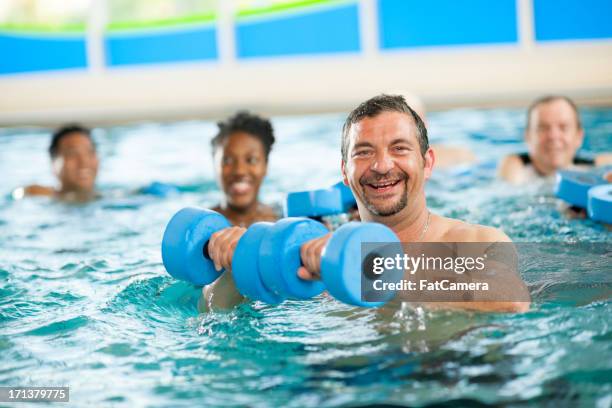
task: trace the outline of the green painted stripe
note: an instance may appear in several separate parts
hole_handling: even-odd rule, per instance
[[[346,3],[346,0],[299,0],[289,3],[285,3],[277,4],[265,7],[255,8],[245,8],[238,11],[237,16],[241,18],[244,17],[258,16],[263,15],[286,11],[314,6],[325,5],[337,3]]]
[[[6,23],[4,24],[0,24],[0,31],[6,32],[19,33],[35,34],[39,33],[44,34],[67,34],[84,33],[86,30],[86,23],[78,23],[57,25],[41,24],[18,24]]]
[[[168,19],[164,19],[151,21],[138,21],[116,22],[111,23],[107,26],[106,30],[110,32],[160,28],[165,28],[186,25],[193,25],[197,24],[210,23],[215,21],[217,17],[215,12],[212,12],[203,14],[193,15]]]

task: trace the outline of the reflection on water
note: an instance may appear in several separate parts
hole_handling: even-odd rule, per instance
[[[40,199],[13,201],[7,197],[13,187],[33,182],[52,183],[45,151],[48,138],[40,132],[0,133],[0,174],[10,176],[0,178],[0,232],[0,385],[69,385],[72,399],[80,405],[153,406],[332,406],[377,404],[423,405],[439,403],[480,406],[538,404],[609,406],[612,401],[611,311],[608,258],[589,256],[598,252],[563,251],[561,245],[540,250],[545,256],[525,256],[521,267],[535,302],[531,312],[519,316],[428,310],[407,304],[380,310],[362,310],[343,305],[325,296],[306,302],[288,301],[277,307],[248,303],[228,312],[197,315],[198,289],[168,277],[162,267],[159,246],[164,225],[173,213],[185,205],[213,205],[217,199],[208,141],[215,129],[211,123],[187,123],[114,128],[98,139],[102,160],[100,186],[105,198],[87,205],[67,205]],[[589,220],[569,220],[559,214],[549,180],[525,189],[512,189],[494,180],[491,166],[436,174],[428,186],[429,204],[435,213],[499,227],[519,242],[611,242],[610,233]],[[309,118],[286,118],[275,121],[278,137],[263,195],[267,202],[279,201],[285,191],[330,185],[338,180],[340,114]],[[432,141],[471,145],[484,164],[520,147],[522,111],[460,111],[430,114]],[[585,111],[586,150],[611,150],[612,110]],[[182,194],[166,200],[129,194],[153,179],[180,184]]]

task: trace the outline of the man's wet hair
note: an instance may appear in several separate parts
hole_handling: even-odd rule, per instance
[[[239,132],[247,133],[260,140],[264,148],[266,161],[267,160],[275,140],[273,128],[271,122],[267,119],[257,115],[245,111],[241,111],[225,120],[217,123],[219,129],[217,134],[211,141],[211,146],[214,154],[218,147],[233,134]]]
[[[87,137],[95,148],[95,144],[93,139],[91,136],[91,129],[79,124],[69,124],[63,126],[59,128],[54,132],[52,136],[50,145],[48,149],[51,158],[55,158],[58,154],[59,144],[63,138],[76,133],[82,134]]]
[[[566,96],[560,95],[547,95],[542,97],[535,100],[529,107],[527,113],[527,129],[529,129],[531,125],[531,117],[534,110],[541,105],[547,104],[555,101],[560,100],[567,102],[573,110],[575,114],[577,126],[578,130],[582,128],[582,124],[577,106],[573,100]]]
[[[342,161],[347,162],[348,158],[349,134],[351,126],[359,122],[365,118],[372,118],[384,112],[397,112],[406,114],[412,117],[416,125],[417,131],[417,137],[423,158],[429,147],[427,132],[424,122],[420,117],[407,103],[404,97],[400,95],[393,95],[381,94],[370,99],[362,103],[356,108],[350,112],[343,126],[342,133],[342,141],[341,145]]]

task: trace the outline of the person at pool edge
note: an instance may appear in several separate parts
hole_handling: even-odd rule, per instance
[[[224,215],[234,225],[245,227],[257,221],[274,221],[279,218],[274,209],[261,203],[258,199],[258,194],[262,183],[267,172],[268,160],[275,139],[271,122],[265,118],[245,112],[239,112],[224,122],[218,122],[218,133],[211,141],[216,177],[223,194],[222,202],[212,209]]]
[[[53,197],[61,200],[82,202],[90,200],[96,197],[95,185],[99,164],[96,147],[91,136],[91,130],[78,124],[70,124],[57,129],[52,136],[49,153],[51,159],[53,172],[58,182],[57,188],[38,185],[31,185],[16,189],[13,193],[13,197],[18,198],[26,196],[44,196]]]
[[[402,242],[511,242],[509,238],[498,229],[473,224],[432,214],[426,206],[425,183],[431,176],[435,160],[434,151],[429,147],[426,129],[421,119],[406,103],[403,97],[398,95],[379,95],[364,102],[351,112],[345,122],[342,133],[341,168],[344,183],[350,187],[356,199],[360,216],[363,221],[381,223],[392,229]],[[209,253],[217,269],[226,268],[225,279],[220,279],[204,288],[199,308],[210,307],[228,308],[240,303],[243,299],[231,281],[231,261],[235,245],[246,229],[239,227],[231,227],[214,233],[209,242]],[[301,249],[302,266],[296,272],[300,278],[307,280],[320,280],[321,254],[331,234],[327,235],[304,243]],[[529,302],[455,302],[447,306],[484,311],[524,312],[529,308]],[[517,293],[516,298],[528,299],[527,289],[517,276],[509,290]]]
[[[577,152],[584,140],[584,132],[578,110],[574,102],[570,98],[563,96],[545,96],[534,101],[527,111],[527,123],[524,135],[528,150],[527,153],[508,155],[500,164],[498,173],[501,178],[513,184],[523,184],[535,178],[554,175],[557,170],[574,166],[598,166],[612,163],[612,154],[608,153],[599,155],[593,159],[578,157]]]

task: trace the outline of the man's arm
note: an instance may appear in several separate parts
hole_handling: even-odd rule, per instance
[[[19,199],[24,197],[33,196],[47,196],[49,197],[54,195],[55,191],[53,188],[39,185],[29,185],[24,187],[20,187],[16,189],[12,192],[12,196],[16,199]]]
[[[595,165],[598,166],[612,165],[612,153],[604,153],[597,155],[595,158]]]

